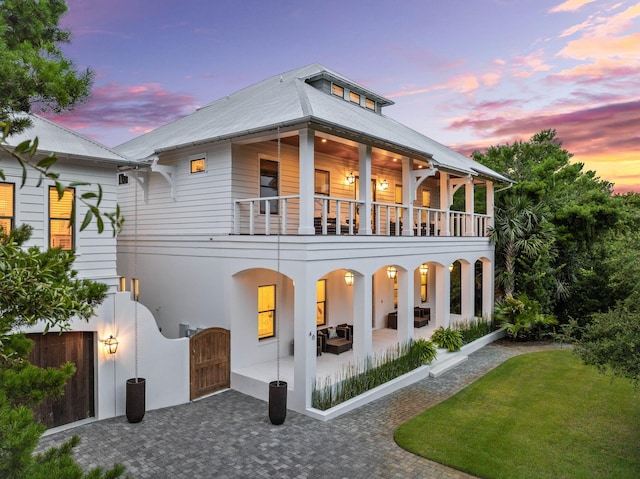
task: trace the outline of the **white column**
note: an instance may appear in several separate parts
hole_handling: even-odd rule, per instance
[[[402,157],[402,164],[403,206],[407,207],[407,211],[403,217],[403,228],[401,234],[404,236],[413,236],[413,202],[416,197],[416,192],[412,174],[413,164],[413,160],[408,157]]]
[[[431,301],[431,319],[435,320],[436,326],[450,327],[450,294],[451,284],[449,267],[446,265],[435,265],[435,292],[433,301]]]
[[[491,318],[494,307],[494,289],[495,285],[494,270],[494,263],[489,261],[485,260],[482,263],[482,313],[484,318]]]
[[[299,169],[300,173],[299,184],[299,191],[300,195],[299,206],[299,223],[298,234],[303,235],[311,235],[315,234],[314,222],[314,201],[313,197],[315,189],[314,186],[314,142],[315,132],[311,129],[299,130]]]
[[[360,218],[358,235],[372,235],[371,218],[371,146],[359,144],[359,195],[360,201],[364,201],[364,205],[360,209]]]
[[[309,277],[308,271],[301,277],[296,277],[295,284],[300,286],[294,287],[294,376],[292,409],[303,413],[311,404],[311,396],[313,384],[316,376],[316,347],[317,343],[316,336],[317,332],[315,311],[316,305],[316,293],[315,280]]]
[[[473,178],[470,178],[465,186],[465,211],[468,215],[467,236],[475,236],[475,220],[474,215],[475,211],[474,198],[474,183]]]
[[[440,226],[441,231],[443,231],[445,236],[450,236],[449,206],[450,208],[449,197],[450,197],[449,192],[450,185],[449,184],[449,175],[445,172],[440,171],[440,189],[439,193],[440,201],[440,209],[445,211],[445,217],[440,219],[446,224]]]
[[[494,184],[490,181],[486,181],[486,213],[489,217],[489,223],[486,227],[494,225]],[[486,231],[482,233],[486,235]]]
[[[466,261],[459,261],[461,278],[461,315],[463,320],[472,319],[474,316],[474,309],[475,283],[474,279],[475,271],[475,265],[467,263]]]
[[[362,275],[356,274],[354,283],[353,308],[354,329],[353,348],[353,355],[354,361],[361,361],[372,354],[372,277],[368,274]]]
[[[414,338],[414,328],[413,324],[414,316],[414,271],[408,272],[403,269],[398,269],[398,310],[397,323],[398,333],[397,337],[399,343],[404,343]]]

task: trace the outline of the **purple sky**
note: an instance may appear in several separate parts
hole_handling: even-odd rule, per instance
[[[467,155],[476,148],[528,138],[541,129],[554,128],[570,153],[603,178],[616,183],[616,192],[640,191],[640,0],[390,0],[309,2],[300,0],[66,0],[70,8],[62,23],[73,31],[72,44],[64,50],[81,67],[91,67],[96,73],[92,99],[72,113],[52,118],[111,147],[186,114],[221,97],[273,75],[318,62],[394,100],[396,104],[385,109],[385,114]]]

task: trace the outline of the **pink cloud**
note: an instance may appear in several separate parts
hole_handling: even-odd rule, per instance
[[[550,70],[551,66],[545,63],[543,50],[538,50],[526,56],[516,56],[513,62],[513,67],[514,71],[513,76],[523,78],[527,78],[532,76],[536,73]]]
[[[544,129],[555,129],[565,148],[574,155],[573,160],[584,162],[587,169],[595,170],[600,177],[617,184],[616,191],[628,191],[632,188],[639,188],[640,178],[640,136],[638,128],[640,124],[640,99],[566,111],[557,111],[539,112],[517,117],[505,116],[499,113],[494,115],[482,114],[458,119],[451,124],[449,130],[471,129],[481,140],[471,143],[454,145],[453,148],[467,155],[476,150],[483,150],[491,145],[509,143],[519,140],[527,140],[534,134]],[[506,105],[496,104],[497,112]],[[483,111],[488,111],[491,105],[486,105]]]
[[[131,132],[141,133],[165,124],[194,111],[196,107],[194,98],[188,95],[166,91],[157,83],[151,83],[127,86],[114,83],[109,84],[95,88],[89,101],[85,104],[78,106],[75,110],[61,114],[45,114],[45,116],[72,129],[81,131],[88,128],[100,128],[105,129],[124,128]]]
[[[591,3],[596,0],[566,0],[566,1],[548,10],[549,13],[567,12],[571,12],[579,10],[583,6],[587,4]]]

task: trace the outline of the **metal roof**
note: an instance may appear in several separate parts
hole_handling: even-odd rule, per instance
[[[464,174],[485,176],[502,181],[511,181],[492,170],[412,129],[386,116],[358,106],[312,87],[307,81],[322,77],[334,79],[347,85],[357,85],[361,91],[371,91],[319,64],[313,64],[274,76],[222,98],[200,109],[193,113],[115,147],[115,151],[132,158],[142,160],[162,151],[197,144],[273,129],[278,126],[291,126],[307,122],[341,128],[364,138],[370,138],[396,146],[400,150],[407,150],[432,158],[436,165]],[[385,98],[372,92],[378,98]]]
[[[54,153],[59,157],[69,157],[109,163],[119,166],[131,165],[139,162],[134,162],[109,148],[74,131],[34,114],[29,115],[33,126],[20,133],[12,135],[7,138],[7,145],[15,147],[24,141],[38,138],[38,151],[45,154]]]

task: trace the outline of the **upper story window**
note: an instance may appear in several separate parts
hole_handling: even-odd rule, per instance
[[[344,98],[344,88],[338,85],[334,84],[331,85],[331,90],[332,94],[341,98]]]
[[[279,196],[279,165],[277,161],[262,159],[260,159],[260,198],[273,198],[268,200],[269,210],[270,214],[278,214],[279,204],[277,197]],[[267,201],[260,201],[260,213],[265,214],[267,210]]]
[[[368,98],[366,98],[365,101],[365,107],[370,110],[375,111],[375,102],[372,100]]]
[[[190,160],[190,173],[194,174],[195,173],[205,172],[206,170],[206,165],[205,158],[199,158],[195,159]]]
[[[74,242],[73,228],[70,224],[75,195],[75,188],[66,188],[62,197],[63,198],[59,198],[58,191],[54,186],[49,186],[49,228],[50,248],[60,248],[64,250],[73,250]]]
[[[360,103],[360,95],[356,93],[352,92],[350,92],[349,97],[350,101],[359,105]]]
[[[276,306],[276,285],[258,286],[258,339],[263,339],[270,338],[275,336]]]
[[[14,199],[15,185],[11,183],[0,183],[0,226],[3,232],[7,234],[12,230],[14,222]]]

